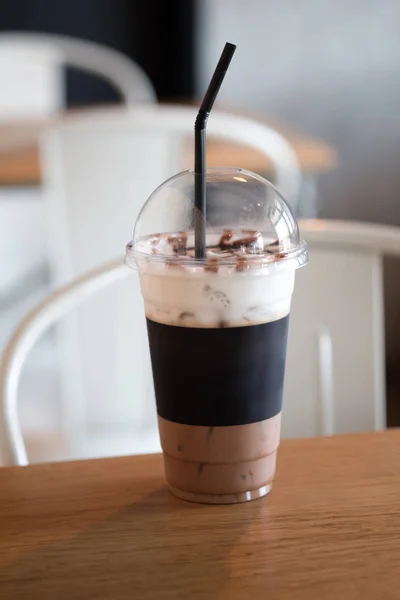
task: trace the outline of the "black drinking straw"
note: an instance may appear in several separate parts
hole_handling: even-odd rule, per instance
[[[202,102],[195,122],[194,131],[194,154],[195,160],[194,164],[195,182],[194,190],[195,210],[194,226],[195,230],[195,259],[204,259],[206,256],[206,147],[206,127],[208,118],[236,48],[235,44],[226,43],[209,85]]]

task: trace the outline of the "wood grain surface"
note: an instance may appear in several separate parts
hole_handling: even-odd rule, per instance
[[[400,431],[283,442],[279,452],[277,481],[270,496],[247,504],[216,507],[186,503],[170,496],[163,481],[162,461],[159,455],[33,466],[0,470],[0,599],[106,599],[237,599],[322,600],[392,599],[400,598]]]
[[[44,120],[0,123],[0,185],[39,185],[41,181],[41,173],[37,141],[41,131],[48,121]],[[288,139],[297,155],[302,171],[309,173],[316,173],[333,170],[337,163],[336,152],[326,143],[300,134],[279,124],[275,126]],[[210,166],[238,166],[262,173],[268,173],[272,166],[265,157],[257,151],[250,148],[216,140],[209,139],[207,153],[207,161]],[[188,169],[193,163],[193,142],[189,142],[185,154],[184,161]],[[69,119],[84,112],[74,109],[65,114],[65,118]],[[63,120],[62,115],[52,120]],[[87,112],[95,109],[86,109]]]

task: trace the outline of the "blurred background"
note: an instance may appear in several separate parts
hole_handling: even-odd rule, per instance
[[[89,0],[55,3],[50,0],[19,0],[11,4],[5,0],[0,1],[1,20],[1,31],[22,31],[56,33],[94,41],[117,49],[140,64],[152,81],[160,100],[195,97],[196,73],[194,68],[196,48],[196,35],[199,7],[192,1],[171,0],[162,5],[153,0],[147,1],[111,0]],[[67,105],[71,106],[122,101],[117,93],[101,79],[67,68],[66,72],[67,88]]]
[[[301,199],[295,209],[299,217],[342,219],[394,225],[400,225],[400,121],[397,114],[400,101],[400,4],[394,0],[378,3],[372,0],[304,0],[300,3],[295,0],[202,0],[72,0],[67,3],[48,0],[0,0],[0,78],[8,76],[16,64],[1,58],[1,36],[12,32],[59,34],[93,42],[117,50],[136,63],[146,73],[159,103],[194,104],[201,98],[225,41],[231,41],[239,46],[218,100],[219,107],[267,121],[288,138],[297,151],[303,172]],[[40,230],[46,217],[41,208],[41,188],[34,173],[37,165],[31,155],[32,147],[31,114],[1,112],[1,103],[7,93],[5,85],[0,95],[0,246],[0,348],[20,317],[57,282],[51,280],[50,267],[44,269],[30,262],[35,256],[24,250],[24,239],[31,238],[46,264],[46,244]],[[398,259],[385,258],[386,367],[388,391],[388,421],[391,426],[400,424],[396,397],[400,388],[400,289]],[[103,78],[66,64],[58,84],[65,93],[62,108],[42,112],[49,113],[123,102],[120,94]],[[45,386],[41,377],[26,384],[29,395],[42,398],[50,394],[43,389],[56,389],[57,381],[49,388],[50,375]],[[50,401],[42,405],[43,414],[54,412],[49,428],[61,418]],[[24,420],[43,420],[35,404]],[[39,360],[47,366],[46,350]],[[26,100],[33,91],[20,93]]]

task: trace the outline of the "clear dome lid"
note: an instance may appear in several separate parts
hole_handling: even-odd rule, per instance
[[[290,208],[276,188],[264,178],[252,172],[237,168],[222,167],[208,169],[206,175],[206,197],[207,203],[206,234],[207,250],[205,259],[196,258],[194,250],[194,233],[195,221],[194,186],[195,175],[193,171],[184,171],[167,180],[155,190],[144,205],[139,215],[134,229],[133,240],[127,244],[126,263],[134,268],[144,261],[157,261],[193,265],[214,263],[234,266],[252,264],[279,263],[280,267],[298,268],[308,263],[307,245],[300,237],[298,224]]]

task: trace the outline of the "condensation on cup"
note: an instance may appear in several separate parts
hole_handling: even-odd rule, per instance
[[[132,241],[127,246],[126,263],[139,271],[148,331],[160,435],[164,458],[166,480],[173,494],[183,499],[207,503],[238,503],[264,496],[270,491],[274,477],[279,443],[288,324],[296,269],[308,263],[307,245],[300,238],[298,225],[290,208],[273,185],[258,175],[242,169],[217,168],[206,171],[207,194],[206,259],[196,259],[194,248],[194,175],[192,171],[183,172],[166,181],[148,199],[137,220]]]

